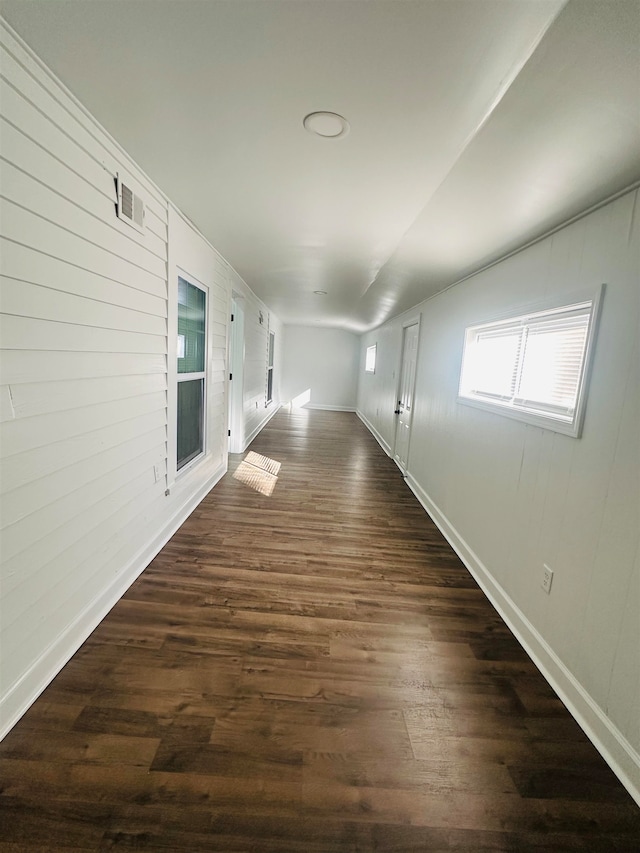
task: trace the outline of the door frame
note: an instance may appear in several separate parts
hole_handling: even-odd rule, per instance
[[[244,449],[243,375],[244,367],[244,298],[239,294],[232,292],[231,312],[235,319],[230,324],[229,357],[229,368],[228,377],[232,375],[233,379],[228,378],[228,395],[229,399],[228,420],[229,439],[228,446],[228,453],[241,453]]]
[[[393,435],[392,458],[402,473],[403,477],[407,477],[409,455],[410,451],[411,435],[413,424],[413,416],[415,408],[415,390],[419,364],[421,323],[421,312],[406,319],[402,322],[401,343],[399,350],[399,359],[397,373],[396,383],[394,391],[394,411],[397,407],[402,381],[402,373],[404,360],[405,334],[406,329],[417,324],[417,328],[418,339],[416,349],[416,369],[414,375],[411,391],[413,403],[409,428],[409,435],[407,447],[407,464],[403,467],[396,459],[396,447],[398,430],[397,429],[398,419],[395,415]]]

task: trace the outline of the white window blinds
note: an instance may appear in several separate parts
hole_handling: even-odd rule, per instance
[[[468,359],[466,381],[469,389],[475,393],[502,399],[512,399],[514,392],[517,366],[521,344],[522,334],[521,328],[508,328],[480,330],[473,342],[473,357]]]
[[[507,414],[578,436],[584,401],[586,370],[594,333],[597,298],[580,303],[467,328],[458,398],[463,402],[473,402],[484,408],[497,408]]]
[[[521,371],[514,401],[519,405],[539,408],[545,411],[553,412],[568,419],[572,418],[576,408],[582,374],[590,314],[587,309],[571,317],[532,323],[525,327]]]

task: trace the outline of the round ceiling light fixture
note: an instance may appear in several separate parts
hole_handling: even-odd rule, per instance
[[[324,111],[317,111],[309,114],[304,118],[303,123],[305,129],[309,132],[324,138],[338,138],[347,135],[350,129],[348,121],[343,117],[336,113]]]
[[[314,290],[314,294],[319,295],[327,295],[327,291],[321,290]]]

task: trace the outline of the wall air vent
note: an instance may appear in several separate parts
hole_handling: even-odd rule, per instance
[[[135,193],[130,185],[117,174],[116,177],[117,199],[117,214],[120,219],[126,222],[140,232],[143,232],[145,211],[144,203],[141,197]]]

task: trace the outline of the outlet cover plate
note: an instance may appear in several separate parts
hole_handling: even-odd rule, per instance
[[[544,591],[548,594],[550,594],[553,578],[553,570],[543,563],[543,574],[542,578],[541,585]]]

